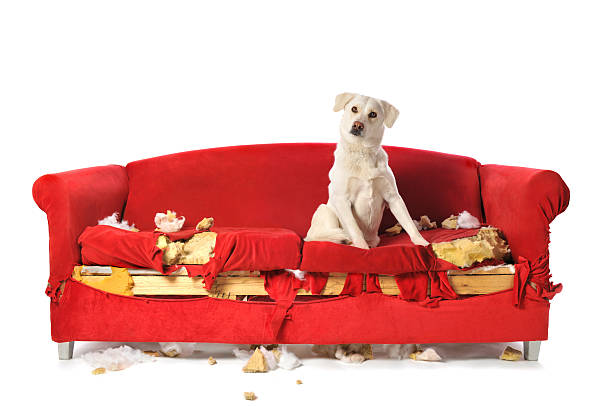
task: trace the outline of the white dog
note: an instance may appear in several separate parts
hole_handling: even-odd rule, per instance
[[[340,125],[340,140],[334,153],[335,161],[329,173],[329,198],[327,204],[321,204],[314,213],[305,241],[328,241],[347,244],[364,249],[376,247],[380,241],[378,231],[385,207],[388,206],[402,227],[408,234],[414,244],[425,246],[429,244],[421,235],[414,223],[398,190],[393,173],[388,164],[388,156],[381,146],[385,126],[391,128],[400,112],[390,104],[382,100],[351,93],[342,93],[336,97],[334,111],[345,110]]]

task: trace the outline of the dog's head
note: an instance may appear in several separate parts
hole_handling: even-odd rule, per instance
[[[345,110],[340,125],[340,130],[342,138],[346,141],[352,144],[361,144],[367,146],[376,146],[381,144],[384,131],[384,127],[390,128],[398,117],[399,111],[393,106],[385,101],[370,97],[351,93],[343,93],[336,96],[334,110],[335,111]]]

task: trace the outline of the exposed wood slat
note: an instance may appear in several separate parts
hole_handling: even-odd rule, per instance
[[[475,295],[492,293],[512,288],[513,286],[514,275],[460,275],[456,276],[449,276],[449,282],[456,293],[462,295]]]
[[[255,275],[241,271],[233,274],[243,276],[229,276],[226,272],[217,277],[215,283],[210,291],[205,289],[203,285],[203,278],[199,277],[190,278],[185,274],[181,273],[169,275],[161,275],[158,271],[148,270],[129,270],[134,283],[132,294],[142,296],[208,296],[234,299],[238,296],[263,296],[267,295],[264,285],[264,279]],[[449,277],[449,281],[454,290],[461,295],[475,295],[491,293],[512,288],[513,284],[513,265],[504,267],[490,267],[467,271],[454,271]],[[347,274],[331,273],[326,284],[320,295],[338,295],[342,292]],[[110,273],[110,267],[108,271],[101,269],[86,269],[81,273],[84,284],[94,283],[108,277]],[[379,275],[379,282],[383,293],[389,295],[398,295],[400,292],[393,276]],[[300,288],[297,295],[311,295],[313,294]]]

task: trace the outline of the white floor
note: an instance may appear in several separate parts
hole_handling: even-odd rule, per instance
[[[78,357],[86,352],[109,347],[120,343],[76,343],[74,359],[70,361],[57,361],[53,345],[45,346],[45,355],[34,365],[17,365],[28,370],[28,379],[17,382],[9,390],[19,389],[21,399],[50,397],[65,404],[108,405],[135,403],[142,404],[224,404],[231,405],[243,402],[243,392],[252,391],[258,396],[257,404],[374,404],[382,402],[414,403],[493,404],[535,404],[554,400],[591,401],[601,405],[608,397],[603,395],[603,375],[596,376],[586,367],[580,368],[580,353],[558,353],[556,346],[543,343],[540,362],[523,361],[509,362],[496,359],[507,344],[441,344],[433,346],[445,360],[441,364],[389,359],[379,346],[374,347],[375,359],[357,366],[312,355],[308,345],[289,346],[302,360],[304,365],[292,371],[278,370],[263,374],[245,374],[240,371],[244,363],[232,355],[232,345],[214,344],[198,345],[198,351],[188,358],[157,358],[154,362],[135,365],[125,370],[96,376],[91,374],[92,368]],[[156,343],[125,343],[144,350],[158,348]],[[207,364],[207,358],[212,355],[219,362],[213,366]],[[514,347],[522,350],[522,343],[509,343]],[[297,379],[303,380],[303,385],[296,385]]]

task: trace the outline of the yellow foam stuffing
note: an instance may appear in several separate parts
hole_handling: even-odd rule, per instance
[[[477,235],[471,237],[463,238],[447,242],[435,243],[431,244],[434,251],[437,257],[452,263],[459,267],[467,267],[487,259],[507,260],[510,252],[507,242],[502,237],[498,229],[490,227],[480,229]]]
[[[103,291],[120,295],[133,296],[133,291],[134,281],[126,268],[111,267],[111,275],[107,276],[95,276],[81,275],[81,271],[82,267],[78,266],[74,268],[73,277],[74,279],[87,285]]]
[[[167,236],[163,235],[158,238],[157,245],[163,252],[163,264],[167,265],[184,264],[182,265],[193,264],[206,264],[214,254],[214,250],[217,234],[213,232],[202,232],[194,235],[190,238],[184,241],[179,241],[171,242]]]
[[[264,356],[260,349],[256,349],[251,357],[243,368],[243,372],[249,373],[268,372],[269,369]]]

